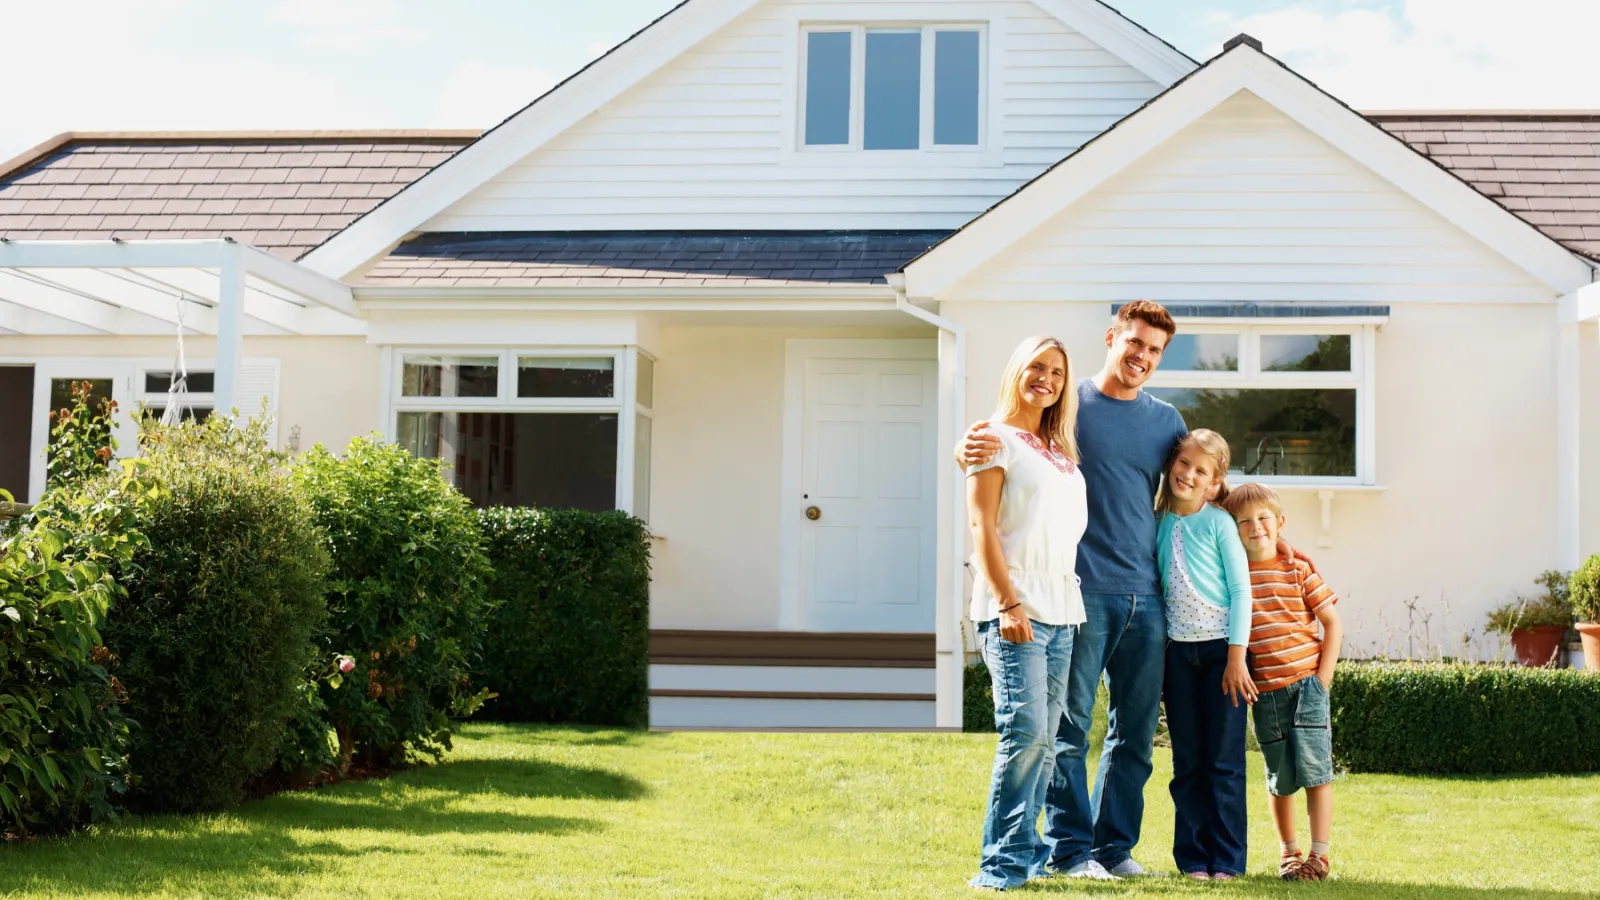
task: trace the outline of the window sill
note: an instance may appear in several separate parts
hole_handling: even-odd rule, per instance
[[[1380,494],[1388,489],[1383,485],[1333,481],[1277,483],[1262,480],[1260,483],[1280,493],[1292,493],[1297,494],[1314,493],[1320,502],[1320,518],[1316,542],[1318,548],[1330,548],[1334,546],[1333,522],[1333,501],[1338,493],[1359,494]]]
[[[847,170],[852,168],[869,170],[911,167],[926,169],[999,168],[1004,166],[1004,155],[997,150],[928,150],[794,149],[782,151],[783,163],[798,167],[824,167]]]

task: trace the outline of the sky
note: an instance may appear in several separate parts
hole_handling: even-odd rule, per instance
[[[64,131],[391,128],[487,128],[672,7],[670,0],[281,0],[0,0],[0,17],[8,37],[0,68],[0,161]],[[1596,33],[1600,35],[1600,0],[1109,0],[1113,6],[1199,61],[1216,54],[1225,39],[1243,30],[1262,40],[1270,52],[1358,109],[1475,108],[1600,108],[1600,79],[1592,71]]]

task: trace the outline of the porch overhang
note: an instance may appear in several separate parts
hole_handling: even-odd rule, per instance
[[[0,335],[49,336],[151,336],[185,334],[217,337],[215,403],[219,410],[231,409],[235,401],[241,337],[245,334],[357,335],[366,333],[348,286],[279,257],[230,239],[158,241],[16,241],[0,238]]]

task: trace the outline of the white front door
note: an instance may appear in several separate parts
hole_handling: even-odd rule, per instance
[[[929,632],[935,630],[937,362],[933,359],[821,358],[804,359],[799,566],[802,628],[819,631],[896,631]]]
[[[50,440],[52,424],[50,412],[70,405],[72,381],[89,382],[93,399],[108,397],[117,403],[119,409],[113,418],[113,437],[118,442],[118,456],[136,456],[138,430],[133,417],[134,379],[137,367],[131,362],[92,360],[65,361],[47,360],[35,364],[34,373],[30,452],[29,500],[36,503],[44,490],[47,472],[45,450]]]

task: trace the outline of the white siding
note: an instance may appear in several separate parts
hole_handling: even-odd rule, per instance
[[[1528,274],[1252,94],[1241,92],[1081,199],[1050,222],[964,279],[947,295],[957,299],[1218,301],[1548,302],[1555,296]]]
[[[846,5],[800,0],[768,0],[425,224],[422,231],[511,230],[957,228],[1160,92],[1160,86],[1027,0],[875,0]],[[990,100],[1000,103],[998,148],[991,165],[951,164],[958,154],[926,153],[906,165],[871,165],[870,154],[796,154],[782,149],[793,136],[797,89],[793,72],[799,44],[798,22],[904,18],[909,11],[927,11],[927,21],[971,21],[975,9],[991,22],[991,51],[1000,53],[1003,75],[990,88]]]

